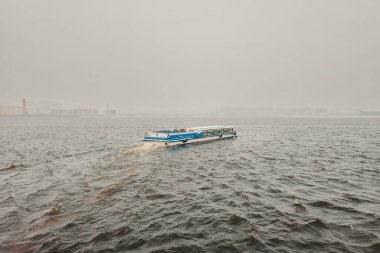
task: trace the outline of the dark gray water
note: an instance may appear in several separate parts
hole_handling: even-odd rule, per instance
[[[261,252],[380,252],[380,118],[325,118],[226,119],[178,118],[161,119],[115,118],[0,118],[0,252]],[[173,148],[160,148],[140,141],[146,129],[216,124],[236,125],[239,138]],[[44,212],[54,206],[50,215]]]

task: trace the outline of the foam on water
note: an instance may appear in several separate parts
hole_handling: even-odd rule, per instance
[[[160,148],[164,148],[162,144],[163,143],[151,142],[142,142],[144,143],[134,145],[134,146],[123,151],[124,152],[122,153],[127,155],[133,153],[140,154],[152,151]]]

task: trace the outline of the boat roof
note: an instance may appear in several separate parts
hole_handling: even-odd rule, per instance
[[[185,131],[191,130],[192,131],[197,131],[214,130],[228,128],[234,128],[234,126],[203,126],[201,127],[196,127],[180,128],[166,129],[156,130],[152,130],[149,132],[167,133],[175,133]]]
[[[234,126],[204,126],[202,127],[192,127],[187,129],[191,129],[204,130],[222,129],[225,128],[234,128]]]

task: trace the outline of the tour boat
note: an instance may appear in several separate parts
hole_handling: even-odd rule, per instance
[[[143,141],[151,141],[163,143],[164,145],[169,146],[181,144],[193,143],[224,139],[229,138],[233,138],[237,136],[235,128],[232,126],[207,126],[203,127],[193,127],[189,128],[169,129],[146,132]]]

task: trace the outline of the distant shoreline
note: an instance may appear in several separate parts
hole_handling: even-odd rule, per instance
[[[380,115],[219,115],[205,114],[201,115],[197,114],[128,114],[106,115],[102,114],[96,115],[59,115],[37,114],[30,114],[26,115],[0,115],[0,118],[35,118],[39,117],[50,118],[122,118],[126,117],[133,118],[156,118],[160,117],[181,118],[192,118],[196,117],[201,118],[205,117],[216,118],[222,118],[226,117],[235,118],[380,118]]]

